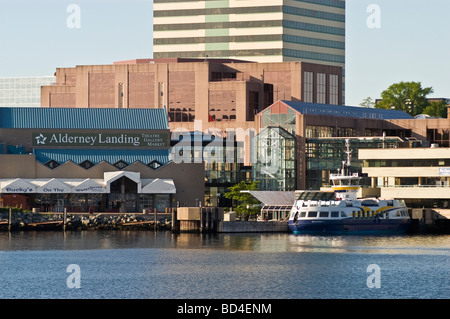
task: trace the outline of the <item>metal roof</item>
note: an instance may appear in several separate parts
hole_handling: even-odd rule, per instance
[[[36,156],[36,160],[44,164],[52,160],[53,160],[61,164],[70,161],[79,164],[87,160],[94,164],[97,164],[103,161],[114,164],[122,160],[126,163],[129,164],[139,161],[146,165],[156,160],[158,162],[163,165],[169,162],[169,150],[144,150],[122,149],[109,149],[105,150],[97,149],[34,149],[33,152]]]
[[[382,109],[350,106],[309,103],[294,101],[288,101],[285,100],[281,101],[296,111],[303,114],[322,115],[349,117],[369,119],[378,119],[382,120],[395,119],[413,119],[412,116],[403,111]]]
[[[102,108],[52,108],[30,107],[0,107],[0,128],[29,128],[52,129],[113,129],[148,130],[169,129],[168,119],[167,114],[165,109],[136,109]]]
[[[247,192],[249,193],[265,205],[270,206],[292,206],[295,201],[295,191],[241,191],[243,192]]]

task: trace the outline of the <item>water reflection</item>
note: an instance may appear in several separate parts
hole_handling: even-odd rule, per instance
[[[423,235],[375,236],[289,236],[290,244],[290,251],[305,252],[348,253],[365,253],[388,254],[427,254],[450,255],[450,235]]]
[[[137,231],[86,231],[76,232],[46,231],[40,232],[28,231],[26,232],[0,232],[0,250],[4,251],[19,250],[81,250],[151,248],[156,249],[201,249],[270,252],[310,252],[333,253],[358,253],[397,254],[431,254],[450,255],[450,235],[380,236],[301,236],[283,233],[277,234],[176,234],[169,232]]]

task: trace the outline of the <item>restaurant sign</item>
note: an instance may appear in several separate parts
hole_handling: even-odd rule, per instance
[[[91,133],[49,133],[40,132],[32,134],[32,146],[75,146],[108,147],[117,147],[121,146],[128,147],[168,147],[168,133],[163,132],[155,133]]]

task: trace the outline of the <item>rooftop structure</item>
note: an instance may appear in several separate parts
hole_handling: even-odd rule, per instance
[[[41,96],[41,85],[50,85],[54,83],[56,79],[55,76],[37,76],[35,77],[8,77],[0,78],[0,107],[39,107],[41,104],[40,100]]]

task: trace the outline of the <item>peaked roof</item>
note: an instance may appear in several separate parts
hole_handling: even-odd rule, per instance
[[[292,206],[295,201],[295,191],[241,191],[244,192],[248,192],[265,205],[270,206]]]
[[[123,129],[168,130],[169,128],[167,113],[165,109],[136,109],[102,108],[52,108],[30,107],[16,107],[6,108],[0,107],[0,128],[21,128],[30,129],[34,128],[47,129]]]

